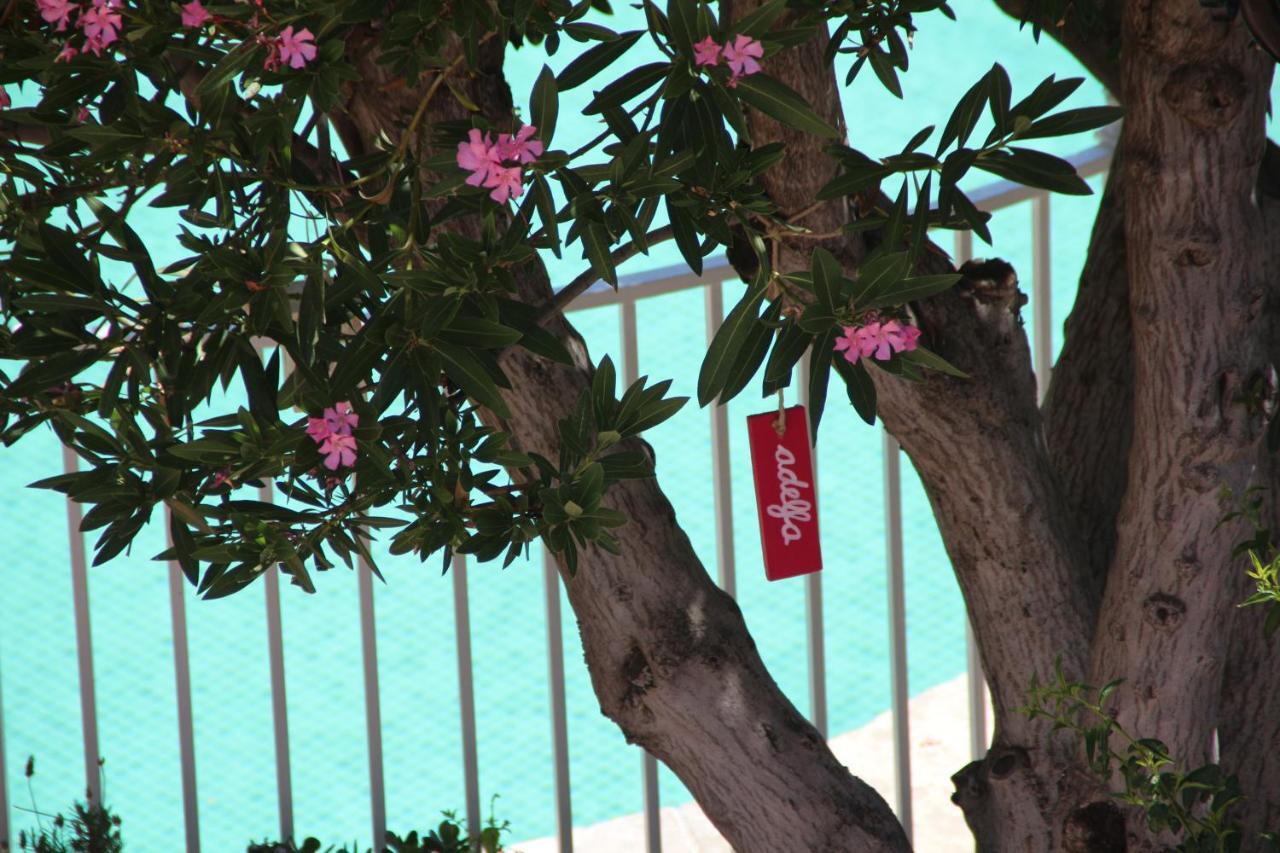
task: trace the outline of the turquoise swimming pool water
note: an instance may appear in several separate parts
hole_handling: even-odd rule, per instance
[[[10,798],[16,806],[30,805],[21,763],[37,755],[35,793],[41,809],[52,812],[84,792],[65,506],[58,495],[21,487],[61,469],[59,447],[46,432],[1,452],[0,684]],[[132,851],[180,850],[183,830],[167,582],[164,566],[147,559],[163,548],[161,530],[148,529],[128,555],[90,572],[91,610],[101,752],[106,758],[106,799],[124,816],[124,838]],[[451,585],[432,564],[387,559],[376,595],[388,826],[395,829],[423,826],[464,803]],[[276,796],[263,593],[260,585],[228,600],[201,602],[187,591],[201,835],[205,851],[231,851],[276,832]],[[317,578],[318,595],[284,590],[283,616],[296,828],[300,834],[368,841],[369,793],[355,576],[341,569]],[[879,431],[863,424],[835,398],[827,411],[818,447],[822,507],[830,731],[837,733],[860,726],[890,704]],[[537,555],[505,570],[478,566],[469,572],[482,797],[498,794],[497,815],[511,821],[516,838],[555,831],[541,564]],[[960,94],[986,70],[994,53],[1010,70],[1019,93],[1048,74],[1080,75],[1078,65],[1048,40],[1039,46],[987,4],[961,4],[958,24],[936,16],[921,21],[903,103],[886,94],[868,73],[844,95],[852,141],[870,152],[893,152],[925,121],[943,122]],[[740,604],[774,678],[803,711],[807,702],[802,582],[765,583],[745,456],[744,417],[773,405],[744,395],[730,405],[733,507]],[[908,467],[904,474],[909,673],[913,695],[963,672],[963,608],[924,496]],[[641,809],[640,755],[598,711],[564,601],[572,790],[575,822],[588,823]],[[683,526],[707,566],[715,563],[708,416],[691,405],[649,437],[657,453],[657,472]],[[701,293],[686,292],[639,303],[640,372],[675,378],[674,392],[691,395],[705,345]],[[1054,200],[1055,340],[1069,307],[1097,197]],[[1030,210],[1024,205],[996,216],[997,252],[1030,271]],[[594,356],[619,353],[617,312],[605,307],[573,315]],[[562,101],[558,148],[587,137],[593,126],[568,96]],[[540,51],[513,51],[507,72],[515,87],[528,87],[546,58]],[[165,253],[167,222],[135,223],[158,256]],[[676,263],[674,249],[662,247],[628,265],[630,271]],[[663,769],[660,787],[664,806],[690,799],[678,781]],[[565,282],[583,268],[579,260],[551,261],[552,276]],[[1086,83],[1070,105],[1102,103],[1100,87]],[[1053,143],[1064,154],[1094,144],[1084,138]],[[556,70],[572,58],[564,51],[550,61]],[[32,816],[16,812],[15,826],[34,824]]]

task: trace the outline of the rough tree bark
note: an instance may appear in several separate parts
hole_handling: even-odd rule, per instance
[[[1133,438],[1128,471],[1129,486],[1118,517],[1116,555],[1108,577],[1093,655],[1093,679],[1127,678],[1118,695],[1119,720],[1129,731],[1162,739],[1189,767],[1208,762],[1217,712],[1232,609],[1244,596],[1243,566],[1228,554],[1250,532],[1238,524],[1223,524],[1219,491],[1224,484],[1239,493],[1255,481],[1262,409],[1245,401],[1248,388],[1266,373],[1262,221],[1253,197],[1263,152],[1270,59],[1250,48],[1243,27],[1209,23],[1196,2],[1129,3],[1123,21],[1122,93],[1128,108],[1121,140],[1126,154],[1126,241],[1134,355]]]
[[[629,481],[611,488],[607,500],[631,519],[618,533],[620,556],[591,547],[581,555],[576,576],[565,579],[601,711],[618,724],[629,741],[643,746],[675,772],[735,849],[745,851],[908,851],[907,837],[883,798],[836,761],[821,735],[793,706],[766,670],[735,602],[713,583],[675,519],[672,507],[655,481]],[[504,354],[501,364],[514,389],[505,394],[513,417],[500,424],[521,448],[556,458],[560,444],[557,426],[590,383],[591,365],[580,337],[560,314],[546,326],[566,342],[578,363],[568,368],[513,349]],[[376,33],[348,44],[348,55],[356,59],[363,78],[352,87],[339,128],[350,151],[360,151],[399,138],[432,79],[407,88],[389,85],[385,69],[375,63]],[[483,49],[484,67],[456,82],[493,121],[505,121],[511,114],[511,95],[502,74],[502,45],[488,45]],[[540,263],[520,270],[520,298],[539,307],[550,302],[553,290]],[[467,117],[445,88],[428,107],[425,125]],[[416,143],[425,154],[430,134],[424,132]]]
[[[1046,673],[1059,655],[1070,678],[1127,678],[1134,686],[1119,696],[1121,719],[1133,732],[1165,740],[1189,767],[1207,760],[1234,602],[1242,596],[1242,573],[1226,556],[1243,535],[1239,526],[1218,526],[1217,487],[1248,483],[1260,418],[1239,404],[1238,392],[1262,374],[1260,226],[1248,203],[1264,142],[1262,123],[1268,66],[1237,26],[1211,25],[1195,3],[1099,4],[1104,27],[1127,15],[1130,64],[1123,74],[1108,64],[1119,51],[1120,32],[1080,43],[1087,62],[1107,82],[1148,104],[1127,136],[1094,233],[1084,287],[1046,413],[1053,421],[1044,428],[1036,408],[1026,343],[1016,316],[1020,301],[1012,271],[998,263],[971,266],[959,290],[917,306],[917,314],[934,347],[971,374],[970,384],[933,380],[915,386],[878,374],[881,414],[920,472],[969,607],[995,697],[997,733],[989,758],[957,775],[958,797],[983,849],[1138,849],[1153,842],[1138,830],[1127,840],[1119,813],[1081,769],[1078,743],[1062,742],[1017,714],[1032,672]],[[778,165],[765,184],[784,210],[793,208],[825,180],[803,156]],[[770,69],[810,98],[830,91],[830,69],[797,51]],[[749,116],[755,141],[792,140],[768,118]],[[1092,643],[1099,596],[1107,584],[1107,632]],[[1217,221],[1221,230],[1205,238],[1197,226]],[[1154,206],[1148,197],[1154,181],[1165,193]],[[1186,280],[1197,280],[1194,298],[1184,300]],[[737,2],[739,15],[758,4]],[[814,101],[837,111],[835,99]],[[1161,578],[1150,558],[1169,571]],[[859,257],[856,245],[841,257]]]
[[[1241,586],[1225,556],[1241,531],[1211,528],[1221,513],[1213,497],[1218,484],[1249,482],[1259,418],[1240,403],[1235,393],[1262,372],[1273,339],[1261,320],[1264,222],[1249,200],[1258,173],[1265,71],[1237,26],[1209,26],[1193,0],[1131,0],[1101,5],[1107,22],[1126,21],[1124,30],[1079,48],[1088,66],[1126,99],[1147,99],[1150,107],[1131,107],[1120,167],[1109,181],[1080,295],[1043,417],[1038,409],[1014,272],[1000,262],[967,266],[961,287],[915,307],[931,345],[971,375],[967,383],[934,378],[916,386],[878,375],[882,416],[920,472],[970,610],[995,699],[996,738],[988,757],[957,774],[957,796],[983,850],[1141,850],[1150,839],[1125,835],[1123,818],[1080,763],[1078,744],[1017,712],[1032,674],[1046,675],[1057,656],[1071,677],[1129,678],[1136,687],[1120,694],[1122,721],[1199,758],[1214,724],[1223,732],[1223,757],[1238,757],[1244,782],[1268,789],[1248,821],[1259,827],[1278,801],[1264,760],[1248,754],[1241,734],[1274,717],[1266,692],[1223,690],[1224,665],[1267,685],[1276,679],[1223,641]],[[590,551],[568,586],[601,710],[676,772],[735,848],[742,850],[903,850],[906,838],[881,797],[838,765],[820,737],[778,689],[761,662],[736,606],[707,576],[655,482],[619,486],[610,499],[633,519],[622,531],[622,556]],[[570,369],[512,352],[505,357],[513,416],[505,425],[527,449],[551,454],[558,443],[554,427],[590,378],[585,349],[562,316],[549,323],[580,355]],[[353,153],[398,138],[431,80],[398,89],[370,59],[376,40],[349,44],[350,55],[366,59],[338,126]],[[754,113],[748,117],[756,142],[786,141],[791,153],[766,179],[766,187],[784,213],[804,210],[833,167],[817,143]],[[813,43],[772,58],[770,70],[843,128],[835,79]],[[488,45],[484,68],[461,81],[468,97],[496,120],[511,112],[499,47]],[[848,205],[838,200],[811,211],[805,224],[825,233],[850,220]],[[523,269],[521,298],[543,305],[552,295],[543,269]],[[447,91],[428,107],[427,123],[462,117]],[[855,237],[828,246],[853,268],[866,247]],[[779,251],[783,269],[798,266],[811,245]],[[736,0],[721,6],[738,17],[760,4]],[[1176,684],[1178,707],[1153,701]],[[1129,46],[1123,67],[1112,64],[1122,41]]]

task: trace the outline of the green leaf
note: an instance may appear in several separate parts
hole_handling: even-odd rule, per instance
[[[699,0],[668,0],[667,9],[667,17],[671,39],[678,53],[691,60],[693,56],[692,44],[696,41],[697,25],[697,15]]]
[[[838,132],[815,113],[799,94],[781,82],[763,73],[740,78],[735,91],[746,104],[781,122],[799,130],[825,138],[834,139],[839,137]]]
[[[842,269],[835,257],[826,249],[819,247],[814,250],[811,261],[811,270],[814,293],[819,303],[830,310],[834,311],[840,298],[842,283]]]
[[[211,97],[228,84],[246,68],[253,57],[256,49],[255,44],[252,40],[245,40],[240,46],[224,55],[209,73],[204,76],[196,88],[196,93],[199,98]]]
[[[874,425],[876,417],[876,393],[874,385],[861,360],[856,363],[850,363],[842,357],[835,357],[833,361],[838,372],[845,383],[848,399],[861,419],[870,425]]]
[[[703,270],[701,244],[694,220],[687,208],[673,204],[670,194],[665,200],[668,216],[679,251],[691,270],[697,275],[701,275]]]
[[[531,94],[530,109],[531,121],[538,129],[538,137],[548,149],[555,131],[558,112],[558,88],[556,78],[548,66],[544,65],[535,83]]]
[[[1012,87],[1008,73],[999,63],[995,63],[987,76],[988,86],[988,101],[994,126],[988,138],[988,143],[1008,133],[1013,130],[1009,111]]]
[[[681,396],[669,398],[657,401],[645,407],[638,419],[628,426],[629,434],[640,433],[665,421],[678,412],[690,398]]]
[[[520,332],[502,324],[480,317],[456,317],[440,334],[441,338],[452,343],[474,348],[499,349],[518,342],[522,337]]]
[[[719,396],[720,403],[724,404],[741,392],[755,374],[766,356],[776,331],[776,324],[781,308],[781,298],[774,301],[754,325],[752,325],[737,358],[733,361]]]
[[[926,368],[958,378],[965,379],[969,378],[967,374],[955,367],[938,355],[918,345],[916,349],[899,354],[902,358]]]
[[[442,341],[437,341],[434,345],[434,352],[440,357],[445,374],[472,399],[503,417],[510,417],[510,412],[489,372],[473,353],[462,347]]]
[[[639,94],[651,88],[664,79],[670,71],[671,64],[667,62],[656,62],[637,67],[597,92],[592,100],[583,110],[583,114],[590,115],[597,114],[611,107],[620,106]]]
[[[601,42],[584,52],[563,69],[557,79],[557,90],[562,93],[570,90],[588,81],[611,64],[629,50],[644,33],[643,29],[621,33],[616,40]]]
[[[829,377],[834,351],[834,342],[837,336],[837,330],[833,329],[821,335],[816,339],[810,354],[809,371],[809,410],[811,441],[816,444],[818,428],[825,406],[829,382]]]
[[[654,476],[653,468],[648,459],[643,453],[632,451],[620,451],[604,456],[600,461],[604,475],[606,484],[627,479],[635,479],[646,478]]]
[[[872,48],[868,58],[873,70],[881,84],[892,94],[902,100],[903,94],[900,82],[897,75],[897,71],[889,54],[877,48]]]
[[[757,309],[764,296],[764,287],[752,285],[725,319],[714,336],[700,370],[697,392],[700,406],[705,406],[720,395],[733,371],[735,363],[751,339],[755,327],[758,323]]]
[[[858,304],[859,310],[871,310],[901,305],[911,301],[920,300],[949,289],[960,279],[961,275],[953,273],[905,278],[895,281],[885,280],[885,289],[865,294]]]
[[[954,140],[960,147],[964,145],[981,116],[988,97],[988,74],[974,84],[958,102],[943,130],[936,152],[939,157]]]
[[[769,0],[755,10],[735,21],[733,25],[734,33],[747,35],[759,40],[768,33],[776,20],[786,9],[787,0]]]
[[[617,284],[616,270],[611,254],[610,247],[612,242],[607,229],[603,225],[593,222],[586,222],[581,232],[584,258],[588,260],[592,268],[601,279],[616,288]]]
[[[1091,195],[1092,190],[1086,182],[1076,174],[1074,167],[1067,161],[1042,152],[1011,146],[1007,151],[990,152],[987,156],[978,158],[973,164],[978,168],[1023,185],[1071,195]]]
[[[789,385],[793,368],[808,348],[813,339],[795,321],[784,324],[775,340],[773,349],[765,368],[763,394],[767,395]]]
[[[1018,139],[1028,139],[1069,135],[1094,130],[1110,124],[1122,118],[1124,113],[1123,108],[1116,106],[1101,106],[1067,110],[1041,119],[1035,122],[1026,130],[1018,134]]]
[[[872,294],[888,291],[891,287],[905,277],[910,268],[910,258],[908,252],[895,252],[880,255],[864,263],[858,274],[854,289],[853,301],[856,307],[862,311],[862,300]]]

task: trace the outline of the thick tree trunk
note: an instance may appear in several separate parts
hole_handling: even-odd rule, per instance
[[[1017,713],[1032,675],[1046,676],[1058,656],[1073,678],[1120,675],[1138,686],[1121,694],[1121,720],[1139,735],[1162,737],[1194,763],[1208,747],[1206,721],[1221,725],[1224,759],[1238,759],[1243,782],[1266,792],[1248,822],[1259,827],[1280,801],[1262,749],[1249,756],[1245,735],[1278,718],[1266,690],[1222,687],[1223,666],[1270,688],[1279,677],[1255,664],[1258,644],[1223,640],[1243,584],[1226,557],[1240,530],[1212,528],[1220,514],[1212,494],[1222,482],[1245,483],[1260,419],[1237,402],[1237,391],[1260,373],[1267,348],[1260,320],[1262,223],[1248,199],[1261,147],[1262,68],[1235,31],[1207,26],[1193,0],[1119,0],[1099,6],[1109,26],[1125,10],[1126,65],[1111,69],[1121,36],[1076,45],[1109,84],[1152,105],[1131,114],[1123,145],[1125,167],[1111,178],[1092,243],[1086,279],[1041,421],[1012,271],[998,264],[968,266],[963,286],[916,307],[930,344],[971,375],[967,383],[937,378],[915,385],[877,375],[882,416],[920,471],[968,604],[995,697],[997,734],[989,757],[956,775],[957,797],[983,850],[1124,850],[1124,818],[1079,761],[1079,743]],[[568,587],[600,706],[627,734],[673,768],[735,848],[742,850],[903,850],[908,844],[883,799],[841,767],[765,671],[735,604],[711,583],[655,483],[620,485],[609,499],[633,519],[622,531],[622,556],[589,551]],[[558,443],[554,427],[589,380],[585,349],[561,316],[549,324],[580,356],[577,367],[554,366],[516,351],[503,360],[512,382],[510,430],[523,447],[552,455]],[[352,152],[397,139],[429,83],[397,89],[367,60],[339,126]],[[753,141],[786,141],[790,155],[764,181],[783,212],[803,210],[834,167],[819,143],[751,113]],[[770,70],[843,128],[833,71],[820,60],[822,45],[809,43],[770,58]],[[470,98],[495,120],[510,115],[510,97],[501,76],[501,50],[487,46],[487,68],[461,82]],[[810,210],[804,224],[826,233],[849,221],[844,200]],[[538,305],[551,297],[544,270],[523,270],[521,297]],[[859,238],[829,240],[828,247],[851,269],[865,253]],[[428,110],[427,124],[464,116],[444,89]],[[779,250],[783,269],[798,267],[813,245]],[[759,0],[721,3],[730,17],[750,12]],[[1103,630],[1093,642],[1104,582]],[[1153,700],[1176,685],[1177,703]],[[373,42],[351,46],[366,61]],[[1135,834],[1130,850],[1150,843]]]
[[[1126,238],[1134,353],[1133,438],[1128,471],[1129,486],[1118,517],[1116,555],[1107,582],[1092,662],[1094,683],[1125,677],[1118,695],[1119,723],[1137,736],[1160,738],[1189,768],[1209,761],[1232,610],[1243,597],[1243,567],[1229,552],[1250,533],[1242,524],[1223,524],[1219,490],[1226,485],[1239,493],[1256,480],[1256,452],[1262,424],[1261,406],[1247,403],[1248,389],[1266,373],[1262,223],[1253,195],[1264,148],[1269,59],[1250,49],[1242,27],[1208,23],[1195,0],[1129,3],[1125,11],[1122,89],[1128,110],[1122,136],[1126,167]]]
[[[620,555],[589,547],[581,556],[576,575],[564,580],[575,613],[592,682],[603,713],[618,724],[630,742],[643,746],[675,772],[734,848],[743,851],[908,851],[904,831],[881,796],[837,762],[820,733],[798,712],[767,672],[735,602],[710,580],[656,481],[629,481],[611,488],[605,500],[631,519],[617,532]],[[500,424],[521,448],[555,458],[559,453],[558,425],[590,383],[591,366],[581,339],[560,314],[546,324],[576,355],[577,365],[557,365],[513,347],[501,361],[513,389],[505,395],[513,417]],[[353,88],[339,128],[350,151],[368,150],[387,139],[395,144],[431,81],[407,88],[387,85],[386,71],[373,61],[376,41],[348,45],[364,77]],[[495,122],[511,116],[511,97],[501,71],[502,45],[484,48],[485,68],[454,83]],[[551,301],[552,289],[540,263],[519,270],[520,298],[539,307]],[[427,109],[425,126],[466,117],[444,87]],[[418,141],[425,155],[431,134],[423,133]],[[475,223],[451,222],[449,227],[468,228]]]

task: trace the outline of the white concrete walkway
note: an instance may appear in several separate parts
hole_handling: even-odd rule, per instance
[[[922,693],[910,702],[910,728],[914,848],[925,853],[973,853],[973,842],[959,809],[949,801],[953,788],[949,777],[969,761],[966,680],[963,676]],[[829,742],[836,757],[893,803],[894,771],[890,714],[885,712],[860,729],[835,736]],[[731,848],[712,826],[696,803],[662,809],[662,842],[664,853],[731,853]],[[644,815],[637,813],[585,827],[574,828],[574,853],[644,853]],[[521,853],[559,853],[556,838],[545,838],[513,844],[512,849]]]

